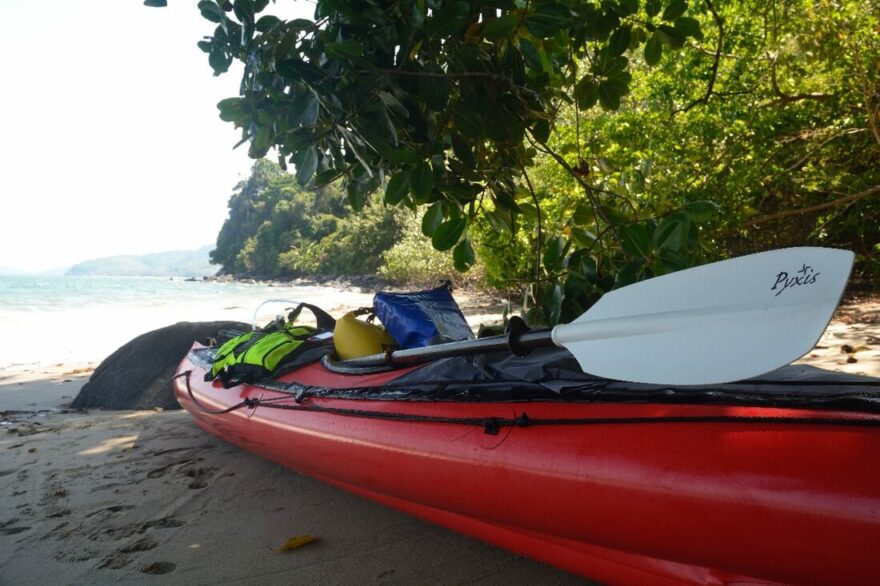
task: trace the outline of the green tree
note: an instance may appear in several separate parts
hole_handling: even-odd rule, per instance
[[[667,217],[683,211],[703,226],[701,243],[712,256],[803,244],[838,246],[857,251],[861,271],[880,273],[877,244],[880,240],[880,145],[877,121],[880,101],[880,8],[866,0],[761,2],[742,0],[695,13],[707,35],[701,44],[652,68],[639,64],[633,70],[632,91],[618,113],[566,111],[550,144],[554,151],[572,162],[584,158],[596,189],[626,202],[624,210],[642,217]],[[540,165],[542,182],[562,197],[573,190],[571,180]],[[697,202],[708,200],[717,204],[720,213],[711,214],[712,207]]]
[[[216,74],[224,73],[234,59],[245,63],[241,95],[220,102],[221,117],[240,127],[252,158],[264,157],[274,148],[282,166],[293,162],[299,182],[322,185],[341,178],[353,209],[362,209],[371,193],[381,189],[386,204],[429,207],[423,227],[438,250],[452,250],[456,268],[467,269],[476,261],[471,230],[481,216],[513,233],[521,210],[516,193],[528,187],[527,171],[549,138],[560,111],[573,98],[578,108],[617,109],[630,89],[630,57],[658,64],[664,52],[681,48],[689,38],[699,38],[702,33],[685,0],[607,0],[599,4],[577,0],[540,0],[535,2],[458,0],[318,0],[314,20],[285,20],[262,14],[269,0],[203,0],[198,4],[203,16],[217,25],[213,35],[200,44]],[[584,199],[603,228],[604,248],[619,249],[625,238],[620,221],[586,181],[579,181]],[[552,271],[544,290],[554,306],[548,318],[559,319],[562,297]],[[548,243],[564,242],[556,260],[564,264],[573,242],[563,235],[547,234]],[[580,178],[577,168],[559,162],[570,175]],[[618,255],[608,255],[608,265],[617,270]]]
[[[314,20],[285,21],[262,13],[269,0],[201,0],[199,8],[217,27],[200,45],[217,75],[238,59],[245,64],[240,96],[219,103],[221,117],[240,127],[252,157],[265,157],[273,148],[282,166],[293,163],[299,182],[320,185],[341,178],[349,204],[361,210],[377,190],[388,204],[423,209],[421,228],[438,250],[450,250],[457,269],[468,269],[480,253],[490,283],[527,280],[536,322],[570,319],[608,289],[724,254],[787,244],[818,243],[854,247],[867,262],[877,256],[877,164],[880,61],[877,8],[866,0],[733,1],[716,7],[712,0],[549,0],[397,0],[318,0]],[[245,247],[257,253],[259,239]]]
[[[334,232],[350,211],[344,201],[344,197],[334,185],[315,190],[306,190],[299,186],[295,179],[273,162],[263,159],[255,163],[249,177],[238,185],[229,202],[229,215],[218,236],[216,249],[211,253],[212,261],[222,265],[224,273],[255,273],[266,276],[278,276],[287,268],[279,263],[279,256],[303,242],[317,242]]]
[[[248,179],[240,183],[229,201],[229,217],[221,229],[212,259],[222,264],[224,273],[248,273],[271,277],[298,274],[362,274],[375,272],[381,263],[382,255],[399,237],[404,219],[408,212],[370,203],[358,214],[352,214],[340,189],[334,184],[317,189],[304,189],[275,163],[262,159],[255,163]]]
[[[238,259],[239,252],[245,247],[246,241],[254,235],[259,226],[269,218],[269,211],[261,199],[263,191],[267,189],[272,181],[282,178],[283,174],[279,167],[268,161],[260,160],[255,163],[248,178],[238,184],[228,202],[229,214],[219,233],[216,248],[210,254],[211,263],[222,265],[224,272],[242,272],[247,269]]]

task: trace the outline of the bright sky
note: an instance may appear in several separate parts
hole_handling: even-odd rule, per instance
[[[246,144],[233,151],[240,132],[217,117],[216,102],[236,94],[240,77],[236,71],[214,78],[205,55],[195,44],[215,26],[200,17],[195,0],[170,0],[167,8],[147,8],[138,0],[2,0],[0,19],[0,109],[3,121],[0,136],[0,266],[40,272],[91,258],[197,248],[214,242],[227,212],[226,203],[236,184],[246,177],[253,162],[247,157]],[[315,5],[297,0],[294,11],[309,18]]]

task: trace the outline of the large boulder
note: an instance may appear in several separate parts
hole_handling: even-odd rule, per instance
[[[71,404],[75,408],[141,409],[180,409],[172,391],[172,379],[180,362],[195,341],[203,341],[216,336],[222,330],[248,331],[250,327],[247,323],[228,321],[209,322],[182,322],[143,334],[119,348],[101,363]]]

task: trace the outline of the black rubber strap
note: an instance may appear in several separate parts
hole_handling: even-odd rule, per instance
[[[524,320],[518,316],[514,316],[509,319],[507,344],[511,352],[516,356],[523,357],[529,354],[532,350],[521,343],[521,335],[531,330]]]

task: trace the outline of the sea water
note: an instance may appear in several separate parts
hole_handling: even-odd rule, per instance
[[[187,281],[179,278],[80,276],[27,276],[0,276],[0,369],[68,363],[100,362],[119,347],[140,334],[182,321],[235,320],[251,324],[257,306],[268,298],[314,303],[336,316],[343,308],[371,305],[372,295],[322,286],[207,281]],[[267,322],[286,307],[282,304],[268,304],[256,319],[259,324]]]

